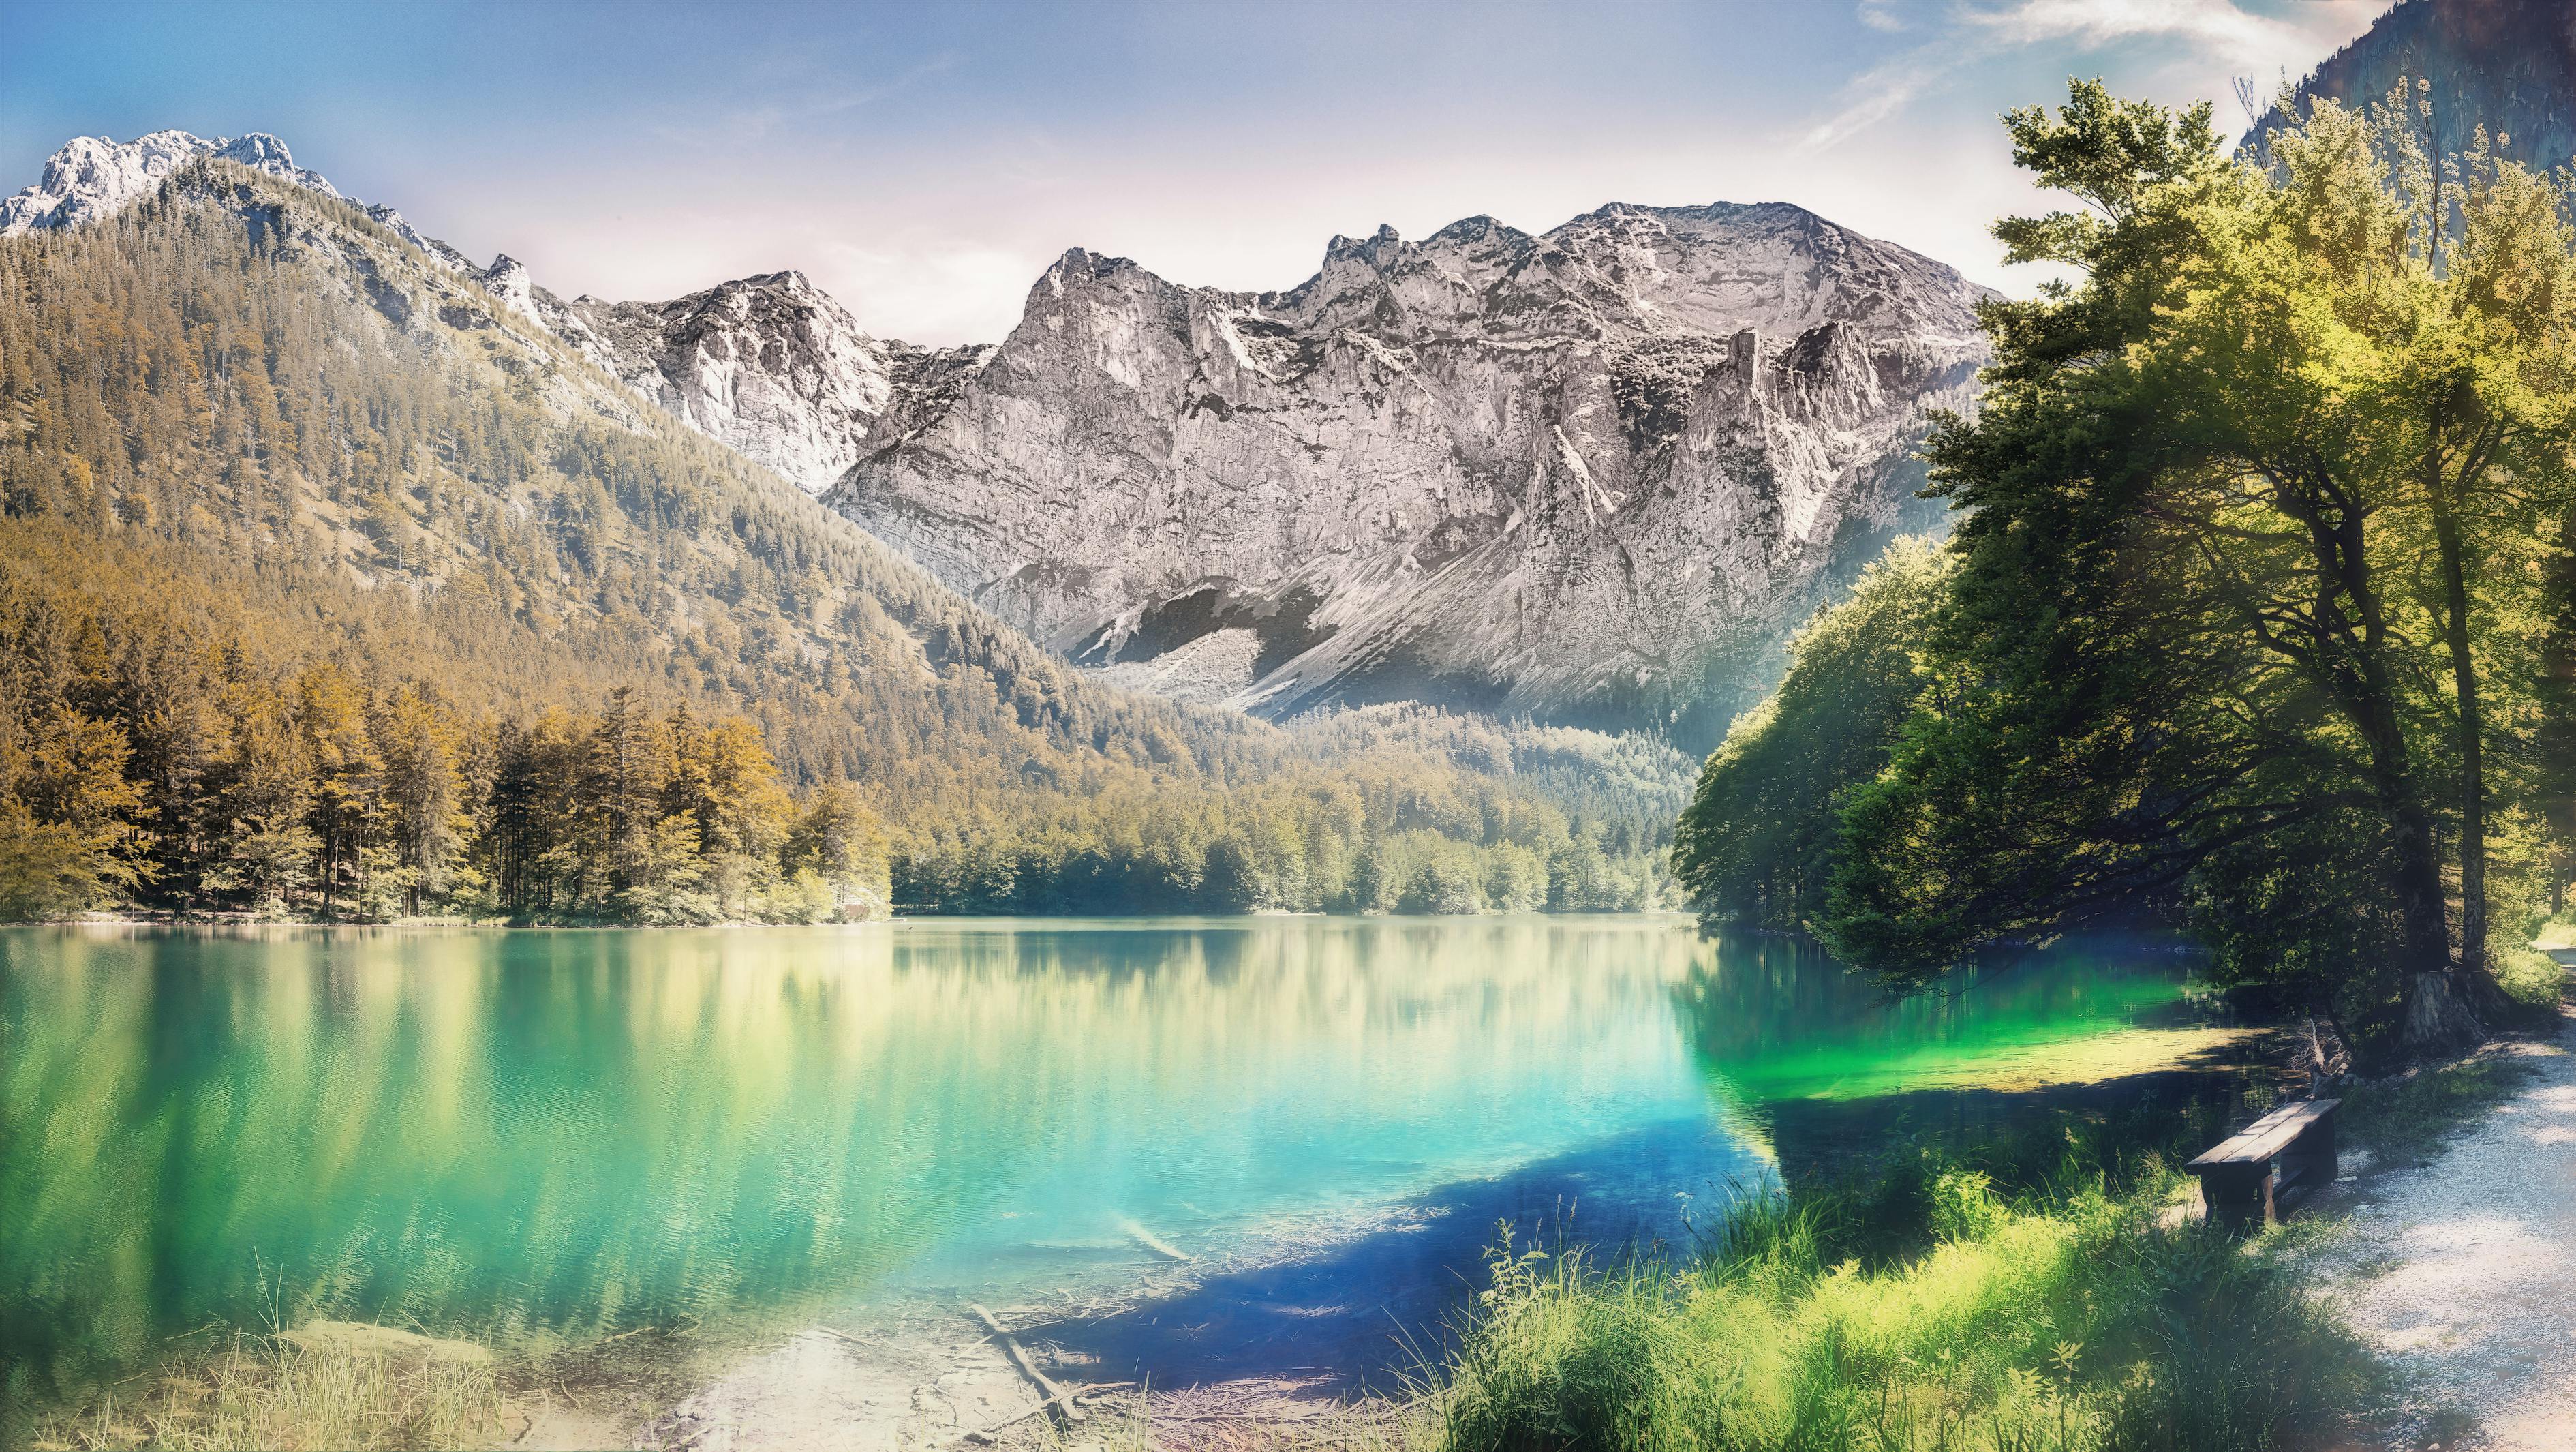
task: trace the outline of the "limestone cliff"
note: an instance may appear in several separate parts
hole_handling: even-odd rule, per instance
[[[826,499],[994,610],[1087,664],[1171,667],[1127,673],[1278,714],[1324,702],[1408,698],[1585,723],[1662,726],[1694,746],[1714,739],[1789,626],[1895,531],[1935,523],[1912,452],[1932,407],[1966,407],[1985,346],[1972,314],[1981,291],[1947,267],[1786,204],[1606,208],[1535,237],[1479,216],[1412,243],[1391,232],[1331,242],[1318,275],[1286,293],[1239,294],[1175,285],[1125,260],[1069,251],[1035,284],[1019,327],[988,357],[891,400],[866,450]]]

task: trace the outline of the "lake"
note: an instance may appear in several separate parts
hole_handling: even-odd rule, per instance
[[[2171,1082],[2177,1065],[2223,1062],[2231,1036],[2207,1022],[2170,947],[2120,942],[2059,949],[1985,972],[1961,993],[1889,1004],[1813,949],[1773,936],[1701,936],[1680,918],[1258,919],[924,921],[850,928],[665,931],[12,929],[0,933],[0,1350],[32,1392],[140,1367],[183,1332],[328,1314],[538,1346],[656,1324],[764,1326],[907,1303],[1155,1300],[1156,1313],[1085,1320],[1092,1353],[1171,1379],[1259,1370],[1285,1357],[1358,1375],[1390,1327],[1453,1302],[1498,1218],[1614,1244],[1683,1240],[1734,1192],[1918,1131]]]

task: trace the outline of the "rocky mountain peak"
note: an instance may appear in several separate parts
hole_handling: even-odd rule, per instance
[[[478,281],[498,299],[513,310],[533,320],[543,321],[535,296],[536,289],[528,269],[516,259],[505,253],[499,253],[489,267],[479,272]]]
[[[338,195],[318,175],[297,167],[285,142],[276,136],[262,132],[251,132],[230,140],[219,140],[213,143],[213,154],[223,159],[296,181],[301,185],[333,195]]]
[[[32,230],[77,226],[113,213],[151,193],[162,180],[192,160],[210,156],[248,166],[335,198],[340,195],[322,176],[296,166],[284,141],[265,133],[249,133],[237,138],[201,138],[182,130],[162,130],[120,144],[107,136],[77,136],[58,149],[46,164],[37,183],[0,202],[0,236],[14,236]]]
[[[1380,265],[1403,248],[1403,239],[1391,225],[1382,224],[1367,238],[1354,238],[1337,234],[1328,241],[1325,252],[1326,265],[1346,257],[1357,257],[1374,265]]]
[[[827,488],[925,396],[935,396],[969,360],[979,360],[987,350],[928,350],[870,336],[844,306],[797,270],[749,275],[669,301],[610,303],[586,296],[567,304],[538,303],[553,330],[650,402],[814,493]]]
[[[1248,294],[1173,284],[1130,262],[1071,248],[1039,279],[1022,322],[996,350],[908,404],[827,498],[948,580],[1081,660],[1120,667],[1189,658],[1155,679],[1188,679],[1255,710],[1406,697],[1591,723],[1663,726],[1704,745],[1751,688],[1784,628],[1895,530],[1932,522],[1910,454],[1930,406],[1965,406],[1984,347],[1973,313],[1982,292],[1942,265],[1784,204],[1604,207],[1536,237],[1480,215],[1408,243],[1391,228],[1329,241],[1317,274],[1288,291]]]
[[[156,131],[121,144],[107,137],[73,137],[49,159],[37,183],[0,202],[0,236],[83,225],[115,213],[154,192],[165,179],[195,159],[210,158],[234,163],[290,182],[325,197],[347,201],[446,268],[473,276],[478,270],[454,248],[413,228],[394,208],[349,199],[321,175],[296,164],[286,142],[271,134],[256,131],[234,138],[201,138],[184,130]]]
[[[1092,252],[1079,246],[1066,249],[1032,287],[1032,299],[1041,290],[1061,293],[1116,276],[1123,272],[1144,272],[1131,259]]]

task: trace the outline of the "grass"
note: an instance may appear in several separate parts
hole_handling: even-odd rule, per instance
[[[2297,1275],[2268,1237],[2248,1242],[2169,1216],[2185,1184],[2171,1167],[2176,1143],[2208,1140],[2208,1125],[2088,1126],[2066,1121],[2054,1146],[2042,1138],[1956,1151],[1924,1146],[1866,1177],[1746,1200],[1688,1262],[1591,1263],[1499,1241],[1490,1258],[1491,1285],[1451,1361],[1421,1386],[1416,1442],[1448,1452],[1530,1452],[1540,1448],[1692,1452],[1857,1448],[1880,1452],[2120,1452],[2124,1449],[2257,1449],[2383,1398],[2387,1383],[2370,1353],[2301,1290]]]
[[[111,1390],[82,1411],[39,1425],[32,1445],[39,1449],[164,1448],[219,1452],[223,1449],[271,1449],[275,1452],[318,1452],[322,1449],[487,1448],[503,1444],[503,1396],[491,1359],[453,1355],[454,1343],[434,1343],[422,1338],[355,1342],[237,1333],[213,1352],[176,1361],[158,1371],[146,1389],[121,1399]]]
[[[2430,1157],[2453,1128],[2510,1097],[2528,1082],[2535,1070],[2528,1062],[2487,1049],[2450,1063],[2423,1066],[2387,1079],[2361,1081],[2342,1092],[2339,1133],[2343,1143],[2371,1150],[2381,1163],[2420,1162]],[[2494,954],[2497,983],[2512,1006],[2508,1029],[2537,1032],[2557,1027],[2569,972],[2542,952],[2516,946]]]
[[[2385,1080],[2362,1082],[2343,1092],[2338,1134],[2344,1144],[2369,1149],[2381,1164],[2420,1162],[2434,1154],[2454,1127],[2511,1096],[2532,1077],[2533,1067],[2521,1060],[2483,1053],[2450,1064],[2426,1068]]]
[[[2527,946],[2509,946],[2493,952],[2492,960],[2498,985],[2520,1015],[2527,1017],[2536,1026],[2544,1026],[2558,1014],[2568,981],[2568,970],[2542,950]]]

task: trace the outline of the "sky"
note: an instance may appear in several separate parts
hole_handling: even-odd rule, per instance
[[[1175,282],[1245,290],[1286,289],[1314,273],[1329,238],[1390,225],[1409,238],[1480,212],[1534,233],[1607,203],[1793,202],[2016,293],[2036,285],[1986,234],[1996,216],[2047,206],[2012,167],[1996,117],[2008,107],[2060,99],[2073,74],[2168,103],[2213,98],[2222,132],[2245,126],[2233,78],[2294,79],[2366,29],[2388,0],[1721,0],[1693,5],[1396,4],[53,4],[0,2],[0,193],[34,183],[51,151],[73,135],[273,132],[347,195],[388,205],[480,260],[507,251],[557,294],[660,300],[754,273],[796,268],[846,303],[870,332],[932,345],[996,340],[1014,326],[1033,280],[1070,246],[1130,257]]]

